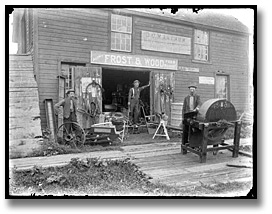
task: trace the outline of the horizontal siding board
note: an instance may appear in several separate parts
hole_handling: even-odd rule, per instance
[[[100,11],[102,10],[95,12],[94,10],[89,12],[82,10],[67,10],[63,9],[65,10],[49,10],[45,11],[41,10],[39,13],[40,17],[49,17],[47,18],[56,17],[60,17],[60,16],[67,20],[71,21],[79,19],[83,21],[81,22],[86,22],[90,21],[97,22],[101,21],[101,19],[108,19],[108,13],[106,12]]]
[[[32,62],[32,56],[30,55],[19,55],[15,54],[17,55],[9,55],[9,60],[11,61],[15,61],[19,62],[17,61],[22,61],[23,59],[23,62]]]
[[[78,31],[77,33],[73,33],[70,31],[64,34],[63,30],[59,29],[61,30],[53,30],[55,31],[48,30],[40,32],[39,36],[38,41],[44,41],[42,40],[49,41],[59,41],[63,42],[63,41],[67,42],[71,41],[72,43],[75,39],[75,41],[80,41],[84,43],[88,42],[89,41],[100,41],[100,40],[105,42],[107,41],[104,41],[108,39],[108,35],[107,32],[103,32],[100,34],[92,35],[91,32],[83,33],[82,33],[79,35]],[[83,40],[83,38],[87,38],[89,40],[85,41]],[[52,34],[54,35],[52,38]]]
[[[87,28],[83,26],[76,28],[72,25],[67,24],[67,26],[60,25],[56,25],[52,24],[49,26],[44,27],[44,25],[40,24],[39,27],[39,36],[46,35],[46,32],[53,33],[57,35],[60,34],[59,36],[64,33],[63,37],[65,37],[65,35],[83,36],[87,37],[96,37],[100,35],[102,36],[107,34],[108,30],[108,29],[91,26]],[[91,33],[96,32],[95,36]],[[61,32],[62,30],[62,34]]]
[[[90,55],[89,51],[81,52],[75,51],[77,50],[67,52],[60,50],[53,50],[43,49],[39,48],[39,54],[43,55],[44,54],[51,55],[55,57],[57,59],[61,57],[65,57],[73,59],[74,58],[78,58],[83,60],[83,59],[88,62],[90,61]]]
[[[77,18],[69,17],[70,16],[65,16],[61,14],[57,14],[51,13],[50,12],[46,13],[41,12],[40,14],[39,12],[39,23],[42,23],[46,25],[52,23],[49,21],[53,21],[56,25],[57,24],[64,26],[65,26],[66,23],[68,23],[72,26],[78,27],[81,26],[85,26],[87,29],[89,25],[90,26],[96,26],[102,28],[107,28],[107,23],[108,19],[107,17],[103,17],[99,18],[91,17],[88,19],[83,19],[81,15],[80,17],[80,13]]]
[[[84,42],[76,41],[74,43],[71,41],[67,42],[53,41],[40,41],[39,49],[55,50],[70,51],[75,51],[79,52],[79,51],[83,52],[83,51],[87,52],[91,50],[94,42],[96,43],[96,45],[100,44],[101,46],[105,46],[108,44],[103,41],[99,40],[95,41]]]

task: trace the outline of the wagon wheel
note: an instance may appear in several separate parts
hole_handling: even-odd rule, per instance
[[[86,138],[85,131],[81,128],[79,124],[75,122],[65,122],[67,123],[63,123],[58,129],[57,134],[58,143],[67,144],[71,144],[75,146],[75,147],[78,145],[84,145]],[[69,124],[70,124],[70,130],[67,130],[66,125]]]

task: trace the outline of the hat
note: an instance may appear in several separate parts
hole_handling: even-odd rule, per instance
[[[193,88],[197,88],[196,84],[193,83],[189,85],[188,88],[195,87]]]
[[[67,96],[70,92],[75,92],[75,90],[74,89],[70,89],[66,91]]]
[[[140,81],[138,80],[136,80],[132,83],[138,83],[136,82],[140,83]]]

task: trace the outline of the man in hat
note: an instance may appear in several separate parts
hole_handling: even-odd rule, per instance
[[[141,87],[139,87],[140,82],[138,81],[140,80],[136,80],[133,82],[134,86],[134,87],[129,90],[128,102],[128,106],[130,111],[130,116],[134,125],[136,125],[138,122],[139,108],[139,104],[140,92],[144,89],[150,86],[150,81],[149,84]]]
[[[197,88],[196,84],[191,84],[188,86],[189,90],[189,95],[184,98],[183,106],[182,111],[182,116],[184,119],[184,114],[190,112],[198,112],[201,104],[200,97],[200,96],[196,94],[196,88]],[[188,138],[189,128],[187,125],[183,125],[183,138],[185,142],[182,143],[185,144],[188,142]]]
[[[71,128],[71,124],[73,129],[77,130],[79,128],[74,124],[68,123],[69,122],[76,122],[77,124],[77,117],[76,113],[77,109],[77,101],[75,95],[75,91],[72,89],[70,89],[66,92],[67,96],[67,97],[59,102],[55,104],[55,108],[57,111],[58,112],[61,105],[63,108],[63,123],[67,123],[67,124],[64,125],[67,131],[70,132]]]
[[[189,95],[185,97],[183,104],[182,114],[184,119],[184,114],[190,112],[194,111],[196,112],[198,111],[201,104],[200,97],[200,96],[196,94],[196,88],[197,88],[196,84],[191,84],[188,86],[189,90]]]

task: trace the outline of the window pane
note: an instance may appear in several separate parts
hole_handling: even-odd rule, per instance
[[[209,38],[208,33],[209,32],[199,30],[195,30],[195,40],[194,42],[198,44],[208,45]]]
[[[196,44],[194,46],[194,59],[207,61],[208,59],[208,46]]]
[[[132,31],[132,19],[133,18],[124,16],[113,14],[112,14],[111,18],[112,16],[111,22],[112,30],[115,31],[127,33],[131,33]]]
[[[111,39],[111,48],[112,50],[129,51],[130,53],[131,49],[131,35],[127,34],[119,33],[112,32]]]
[[[228,98],[228,80],[227,76],[221,75],[217,75],[216,78],[216,98]]]

